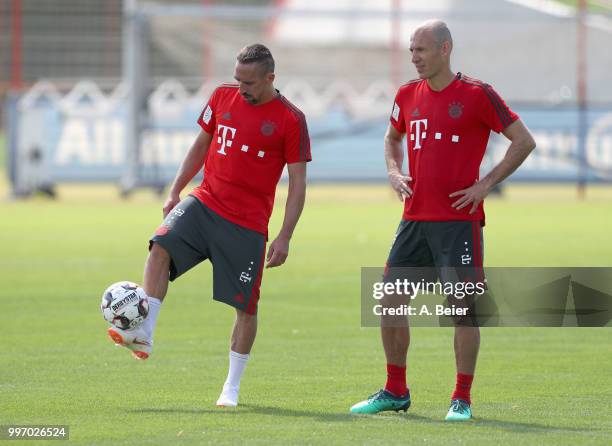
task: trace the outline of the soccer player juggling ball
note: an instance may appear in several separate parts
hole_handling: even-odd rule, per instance
[[[109,327],[109,334],[115,342],[126,347],[139,359],[146,359],[151,353],[155,325],[162,302],[167,292],[168,283],[208,258],[213,266],[213,299],[236,308],[236,317],[231,338],[228,375],[217,403],[221,406],[237,406],[241,378],[256,336],[257,312],[263,268],[281,266],[288,256],[290,240],[304,206],[306,185],[306,163],[311,160],[309,135],[304,114],[274,88],[274,60],[268,48],[258,43],[243,48],[237,56],[234,73],[235,83],[222,84],[213,91],[198,120],[201,130],[178,170],[163,208],[164,221],[150,241],[148,258],[145,265],[143,287],[148,296],[150,311],[142,326],[132,331]],[[265,253],[269,218],[273,207],[275,190],[285,165],[288,170],[289,186],[282,228]],[[203,182],[181,201],[180,193],[203,166],[204,172]]]
[[[387,261],[387,267],[482,268],[482,227],[484,223],[483,200],[493,187],[517,169],[535,147],[535,143],[527,128],[490,85],[451,70],[450,60],[453,44],[450,32],[445,23],[435,20],[420,25],[411,36],[410,49],[418,77],[398,89],[384,142],[389,182],[404,204],[403,216]],[[385,324],[384,316],[381,322],[381,336],[387,362],[387,379],[385,387],[351,408],[352,413],[376,413],[387,410],[407,410],[411,401],[406,381],[407,354],[410,338],[407,317],[395,318],[395,323]],[[454,345],[456,364],[456,382],[446,420],[466,420],[472,417],[470,393],[480,342],[480,333],[477,324],[463,324],[455,319]],[[479,171],[491,130],[503,133],[511,143],[502,161],[480,180]],[[402,141],[407,133],[408,174],[402,171],[403,158]]]

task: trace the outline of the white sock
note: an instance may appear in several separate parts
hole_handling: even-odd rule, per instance
[[[224,390],[227,386],[234,389],[238,389],[240,385],[240,381],[250,355],[248,354],[241,354],[230,350],[229,357],[229,369],[227,378],[224,385]]]
[[[152,339],[153,332],[156,324],[158,315],[161,307],[162,301],[154,297],[149,297],[148,301],[149,303],[149,312],[142,326],[145,332],[150,339]]]

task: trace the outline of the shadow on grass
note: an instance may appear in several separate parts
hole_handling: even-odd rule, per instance
[[[203,408],[199,409],[181,408],[146,408],[129,410],[129,412],[136,413],[157,413],[161,414],[172,413],[197,414],[209,414],[233,416],[242,416],[249,413],[264,415],[269,415],[283,417],[302,418],[310,418],[317,421],[334,422],[351,422],[359,419],[351,414],[328,413],[273,407],[261,406],[246,404],[242,404],[237,408]]]
[[[447,422],[440,418],[432,418],[412,413],[403,414],[365,415],[354,415],[347,413],[324,413],[320,412],[245,404],[241,404],[239,409],[231,408],[145,408],[128,410],[133,413],[151,413],[166,414],[171,413],[194,414],[210,414],[228,416],[241,416],[247,413],[276,416],[280,417],[309,418],[315,421],[347,423],[360,421],[366,419],[372,420],[397,421],[415,422],[421,424],[437,425],[446,427],[462,425],[466,428],[489,428],[521,433],[592,433],[598,430],[556,426],[550,426],[534,423],[513,422],[494,419],[476,418],[468,422],[457,422],[453,423]]]
[[[561,426],[551,426],[534,423],[527,423],[506,421],[494,419],[476,418],[467,422],[448,422],[441,419],[427,417],[411,413],[406,416],[407,420],[414,421],[425,424],[433,424],[449,426],[465,425],[467,427],[484,427],[520,433],[522,432],[527,433],[591,433],[597,431],[597,429],[587,428],[576,428]]]

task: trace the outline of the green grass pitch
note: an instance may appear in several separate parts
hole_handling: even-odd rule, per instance
[[[360,328],[359,289],[360,266],[382,266],[401,213],[400,206],[384,185],[311,186],[307,205],[293,240],[287,265],[264,273],[258,337],[242,383],[241,404],[237,409],[217,409],[214,405],[226,374],[229,335],[234,311],[211,300],[211,264],[203,264],[172,285],[159,319],[153,355],[147,362],[137,362],[107,339],[99,305],[101,291],[111,282],[126,279],[140,282],[148,237],[161,219],[161,200],[145,191],[121,202],[113,188],[97,186],[59,188],[60,200],[0,201],[0,424],[69,424],[71,444],[93,445],[152,444],[513,444],[612,444],[612,331],[608,329],[483,329],[481,351],[473,392],[475,421],[461,425],[443,423],[455,377],[450,329],[414,329],[407,373],[414,403],[406,415],[391,413],[374,416],[350,416],[348,407],[384,385],[385,363],[377,329]],[[506,199],[488,199],[485,235],[485,264],[491,266],[610,266],[612,262],[612,190],[591,188],[586,201],[578,202],[571,187],[514,187],[508,190]],[[281,189],[271,227],[271,235],[280,227],[284,193]],[[6,183],[2,183],[0,195],[6,197]]]

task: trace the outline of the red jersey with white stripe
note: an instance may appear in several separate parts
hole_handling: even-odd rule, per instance
[[[457,211],[450,205],[460,197],[449,198],[450,193],[471,187],[479,178],[479,171],[491,131],[500,132],[518,119],[517,115],[510,109],[490,85],[458,73],[450,84],[441,91],[433,91],[425,80],[419,79],[408,82],[398,90],[390,119],[391,124],[398,132],[407,134],[408,174],[413,180],[409,184],[413,191],[412,197],[405,200],[403,218],[407,220],[430,221],[479,220],[484,224],[484,213],[482,201],[474,214],[469,214],[471,205]]]
[[[229,221],[267,235],[267,228],[273,206],[276,187],[286,164],[311,160],[310,142],[304,114],[280,94],[269,102],[258,105],[249,104],[240,94],[238,84],[223,84],[214,91],[199,118],[198,123],[204,131],[212,135],[212,140],[205,160],[203,181],[192,193],[208,207]]]

